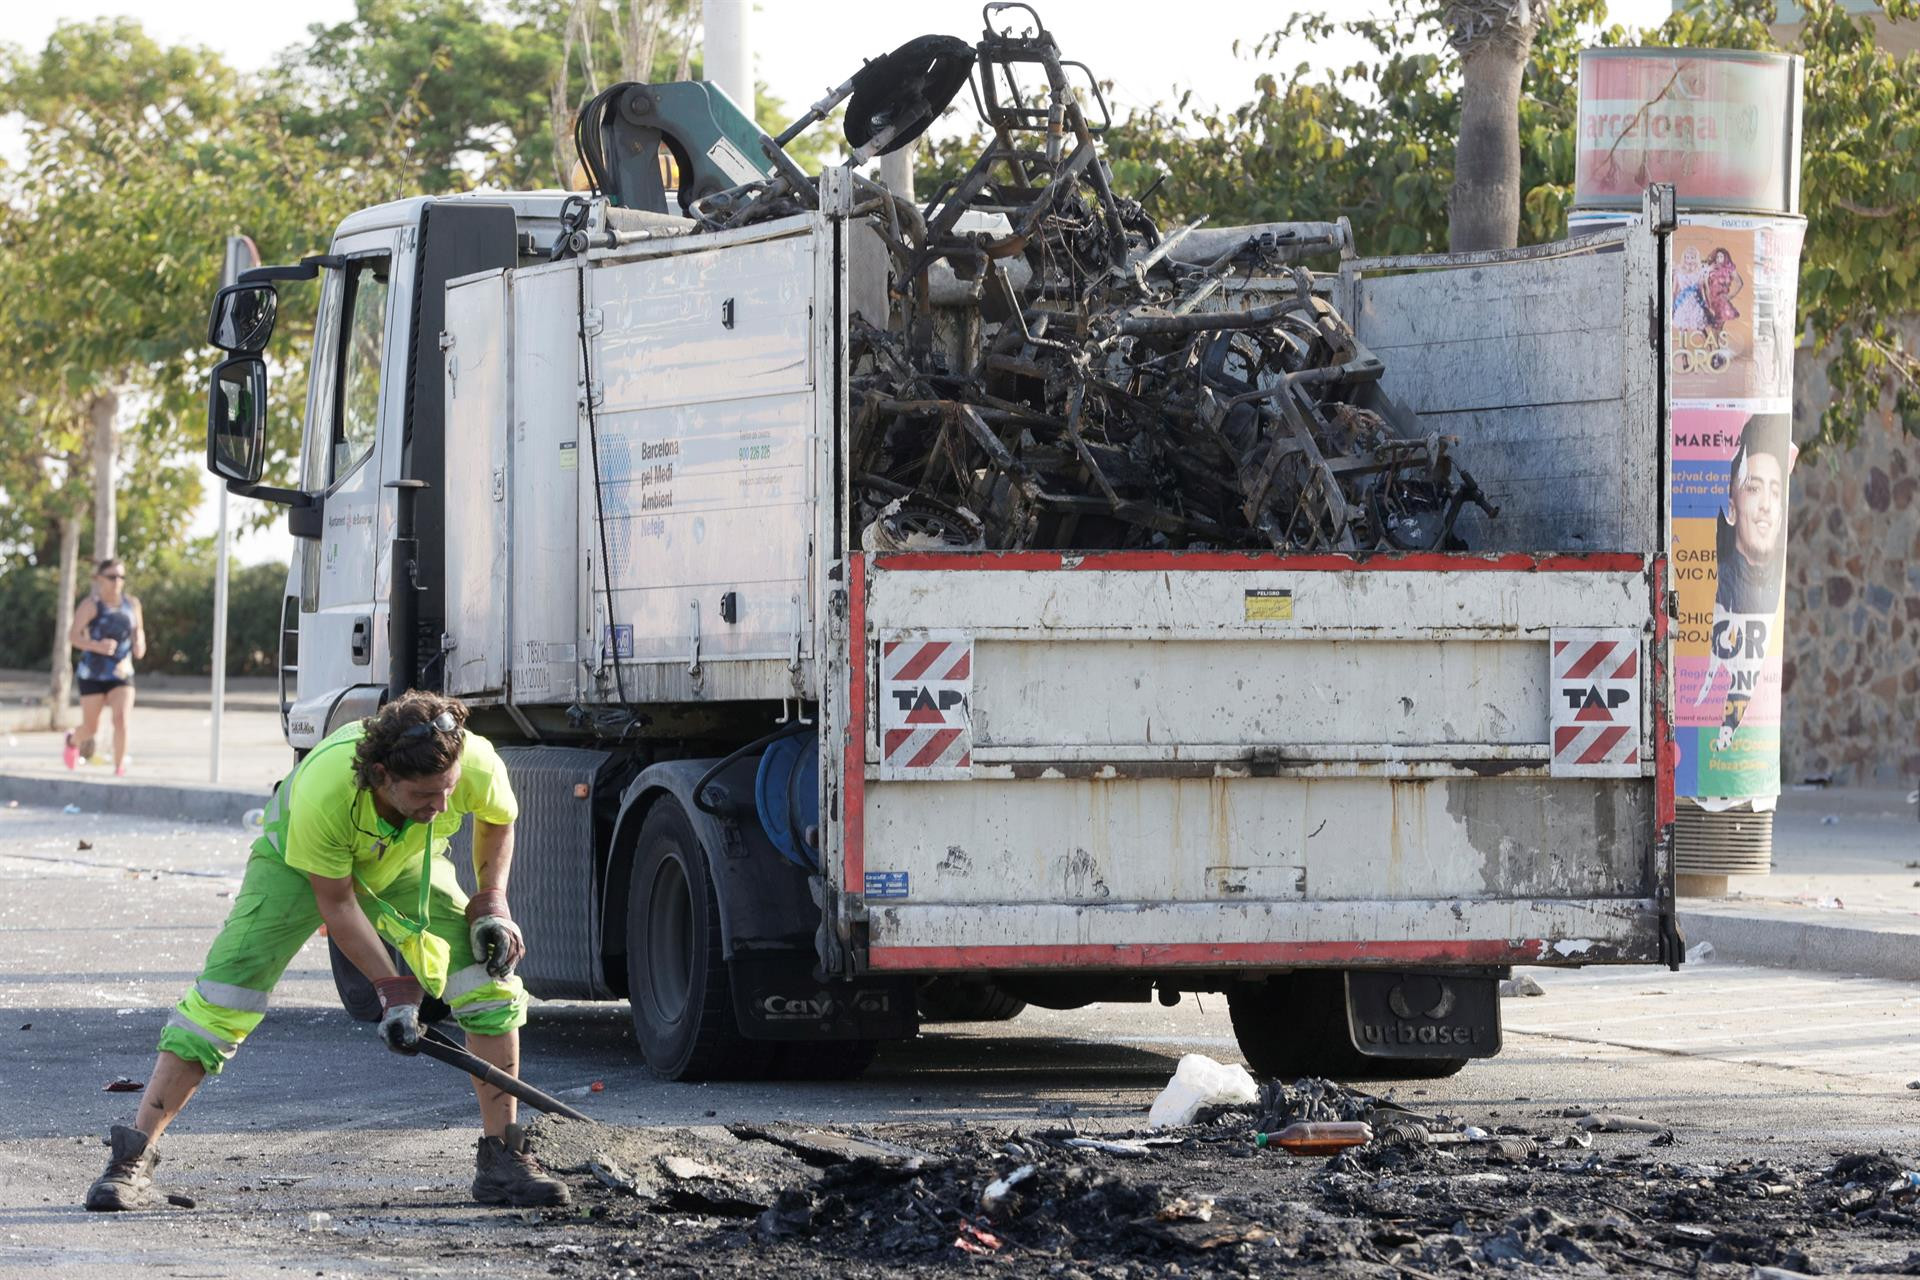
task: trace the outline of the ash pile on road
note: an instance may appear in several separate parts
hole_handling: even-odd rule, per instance
[[[902,1126],[856,1132],[769,1126],[647,1131],[542,1119],[533,1132],[541,1159],[571,1177],[591,1217],[567,1243],[548,1248],[555,1275],[651,1274],[845,1276],[940,1274],[978,1267],[1067,1280],[1281,1274],[1364,1276],[1635,1274],[1734,1275],[1854,1273],[1920,1274],[1920,1180],[1910,1159],[1886,1153],[1843,1155],[1824,1167],[1798,1169],[1751,1158],[1724,1165],[1690,1162],[1676,1134],[1628,1117],[1557,1112],[1484,1128],[1453,1116],[1423,1113],[1322,1080],[1268,1085],[1253,1106],[1215,1107],[1183,1130],[1091,1133],[1070,1125],[1010,1131]],[[1297,1120],[1365,1120],[1375,1138],[1332,1158],[1296,1158],[1255,1147],[1255,1137]]]

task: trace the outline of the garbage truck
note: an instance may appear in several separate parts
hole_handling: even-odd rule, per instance
[[[1243,1054],[1263,1074],[1439,1077],[1501,1048],[1498,982],[1516,965],[1679,964],[1673,896],[1664,290],[1670,190],[1614,229],[1514,251],[1362,258],[1342,222],[1160,228],[1099,158],[1103,107],[1039,25],[1012,31],[993,5],[982,41],[931,38],[873,63],[779,137],[769,137],[709,84],[619,85],[581,113],[590,190],[407,198],[348,216],[323,255],[248,272],[214,302],[207,463],[235,492],[284,504],[296,544],[282,609],[278,696],[295,753],[409,687],[458,695],[503,755],[520,799],[513,895],[530,944],[521,974],[541,998],[627,1002],[645,1064],[665,1079],[851,1075],[926,1019],[1004,1019],[1022,1010],[1224,993]],[[978,166],[919,205],[862,177],[858,165],[907,140],[967,85],[992,133]],[[296,476],[267,484],[267,364],[280,280],[320,281]],[[782,145],[848,97],[847,163],[802,174]],[[335,956],[343,1001],[366,1011],[355,973]]]

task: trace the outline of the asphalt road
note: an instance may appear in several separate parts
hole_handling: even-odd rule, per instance
[[[199,1208],[120,1217],[84,1214],[78,1201],[103,1162],[102,1134],[132,1113],[134,1095],[102,1092],[114,1077],[145,1078],[164,1011],[191,980],[238,884],[247,842],[241,831],[23,808],[0,810],[0,1137],[0,1276],[121,1274],[131,1264],[178,1276],[540,1273],[542,1252],[565,1240],[566,1223],[466,1204],[477,1118],[466,1082],[439,1063],[394,1058],[336,1008],[322,942],[297,957],[266,1021],[222,1079],[212,1080],[164,1140],[160,1182],[197,1199]],[[1806,1161],[1878,1147],[1920,1159],[1920,1115],[1906,1081],[1920,1077],[1913,1049],[1920,996],[1910,984],[1711,965],[1674,974],[1656,970],[1536,971],[1548,994],[1506,1003],[1507,1052],[1452,1079],[1397,1090],[1412,1105],[1498,1124],[1579,1106],[1642,1117],[1672,1128],[1693,1160],[1729,1159],[1758,1152]],[[1010,1024],[935,1027],[913,1043],[890,1046],[861,1081],[832,1085],[669,1085],[650,1080],[635,1058],[625,1006],[541,1005],[526,1036],[526,1076],[559,1094],[605,1084],[567,1100],[610,1125],[694,1126],[786,1120],[815,1124],[967,1124],[1003,1130],[1071,1110],[1083,1129],[1135,1127],[1183,1051],[1237,1059],[1223,999],[1187,1000],[1177,1008],[1112,1004],[1069,1013],[1029,1012]]]

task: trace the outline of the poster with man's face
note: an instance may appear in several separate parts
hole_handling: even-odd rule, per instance
[[[1675,635],[1677,794],[1702,797],[1744,797],[1776,794],[1779,786],[1779,741],[1787,503],[1793,454],[1789,415],[1720,408],[1682,407],[1674,410],[1673,575],[1679,599],[1679,621]]]

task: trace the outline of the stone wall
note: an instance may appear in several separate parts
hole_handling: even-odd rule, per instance
[[[1788,648],[1783,673],[1782,781],[1787,787],[1808,778],[1829,777],[1838,785],[1914,785],[1920,778],[1920,441],[1876,417],[1863,424],[1857,446],[1801,460],[1792,477],[1786,595]],[[1802,348],[1796,359],[1795,436],[1804,439],[1811,435],[1827,393],[1823,359]],[[1920,338],[1920,322],[1907,335],[1910,350]]]

